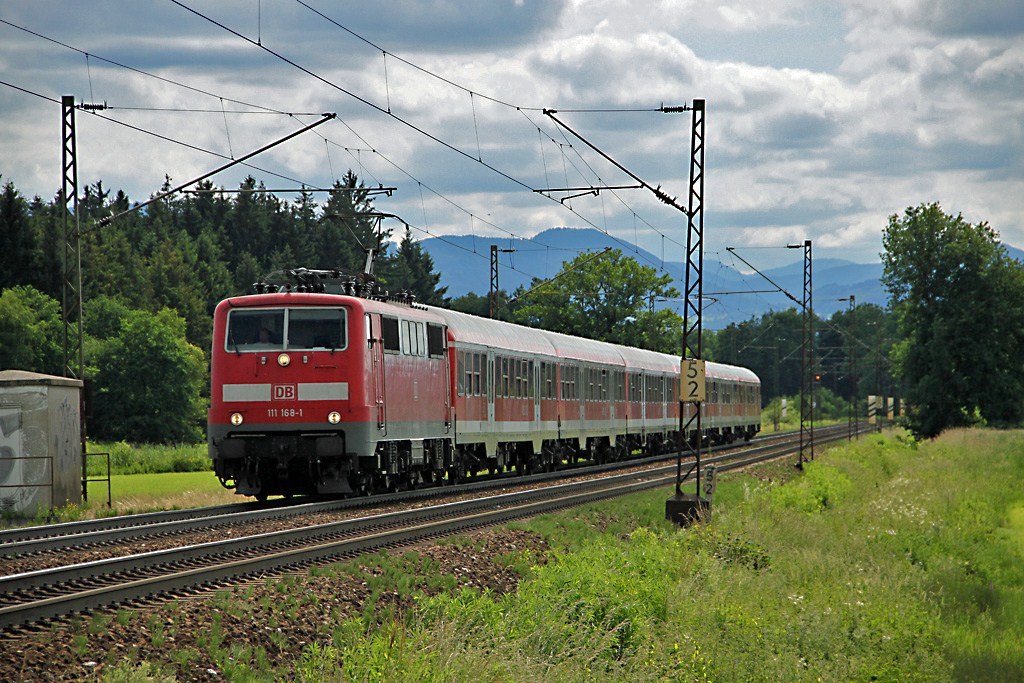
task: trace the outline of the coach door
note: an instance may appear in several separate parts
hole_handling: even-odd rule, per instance
[[[496,374],[495,369],[495,356],[493,350],[487,350],[484,374],[484,381],[486,382],[487,414],[488,421],[491,426],[487,428],[490,431],[494,432],[495,410],[495,378]]]
[[[538,360],[537,362],[531,362],[530,365],[533,374],[532,379],[531,391],[534,403],[534,422],[535,428],[539,428],[541,424],[541,413],[540,404],[542,387],[540,369],[541,364]]]
[[[384,367],[385,337],[383,329],[381,316],[366,314],[366,320],[369,343],[369,354],[371,358],[371,368],[372,398],[376,406],[376,418],[377,428],[381,435],[386,435],[386,389]],[[397,337],[397,319],[394,331]]]

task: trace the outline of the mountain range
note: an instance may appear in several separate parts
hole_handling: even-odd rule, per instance
[[[471,292],[486,296],[490,286],[490,247],[497,244],[499,288],[510,293],[520,286],[528,287],[533,277],[551,278],[561,270],[562,264],[584,251],[599,251],[607,247],[619,249],[627,256],[633,256],[642,265],[662,268],[675,279],[674,285],[682,294],[684,271],[682,259],[668,260],[594,229],[553,228],[542,232],[530,239],[498,239],[469,236],[449,236],[425,239],[419,243],[431,257],[449,296],[458,297]],[[763,277],[737,259],[732,266],[705,254],[703,270],[704,316],[703,325],[709,329],[719,329],[776,310],[796,307],[803,294],[803,259],[785,266],[761,270]],[[880,281],[882,263],[861,264],[839,259],[814,259],[812,263],[814,311],[825,318],[848,306],[847,301],[838,301],[854,295],[857,304],[870,303],[886,306],[887,295]],[[682,312],[682,301],[656,303]],[[673,244],[681,258],[683,251]]]

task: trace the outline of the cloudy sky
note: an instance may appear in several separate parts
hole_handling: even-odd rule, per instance
[[[530,237],[550,227],[594,227],[671,260],[683,260],[686,218],[643,189],[618,189],[564,199],[575,192],[536,192],[554,188],[632,185],[636,183],[542,112],[555,108],[559,119],[638,177],[687,203],[691,116],[654,111],[706,99],[705,252],[728,262],[728,245],[757,265],[771,266],[796,260],[785,244],[812,239],[815,257],[877,262],[887,216],[932,200],[972,222],[989,221],[1009,244],[1024,247],[1024,12],[1018,0],[660,0],[379,0],[375,2],[327,2],[323,0],[98,0],[90,1],[24,0],[0,4],[0,175],[27,196],[53,197],[61,185],[60,96],[110,107],[102,112],[76,112],[80,185],[97,182],[144,201],[170,176],[176,184],[192,179],[315,121],[323,111],[339,117],[213,179],[229,189],[250,173],[269,188],[326,187],[351,168],[369,184],[398,188],[375,201],[380,210],[400,215],[419,237],[450,234]]]

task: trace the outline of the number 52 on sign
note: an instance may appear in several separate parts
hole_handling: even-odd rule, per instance
[[[706,400],[706,361],[697,359],[681,359],[681,401],[686,402],[702,402]]]

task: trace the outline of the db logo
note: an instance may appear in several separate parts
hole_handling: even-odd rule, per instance
[[[295,384],[276,384],[272,386],[272,400],[295,400],[297,393]]]

